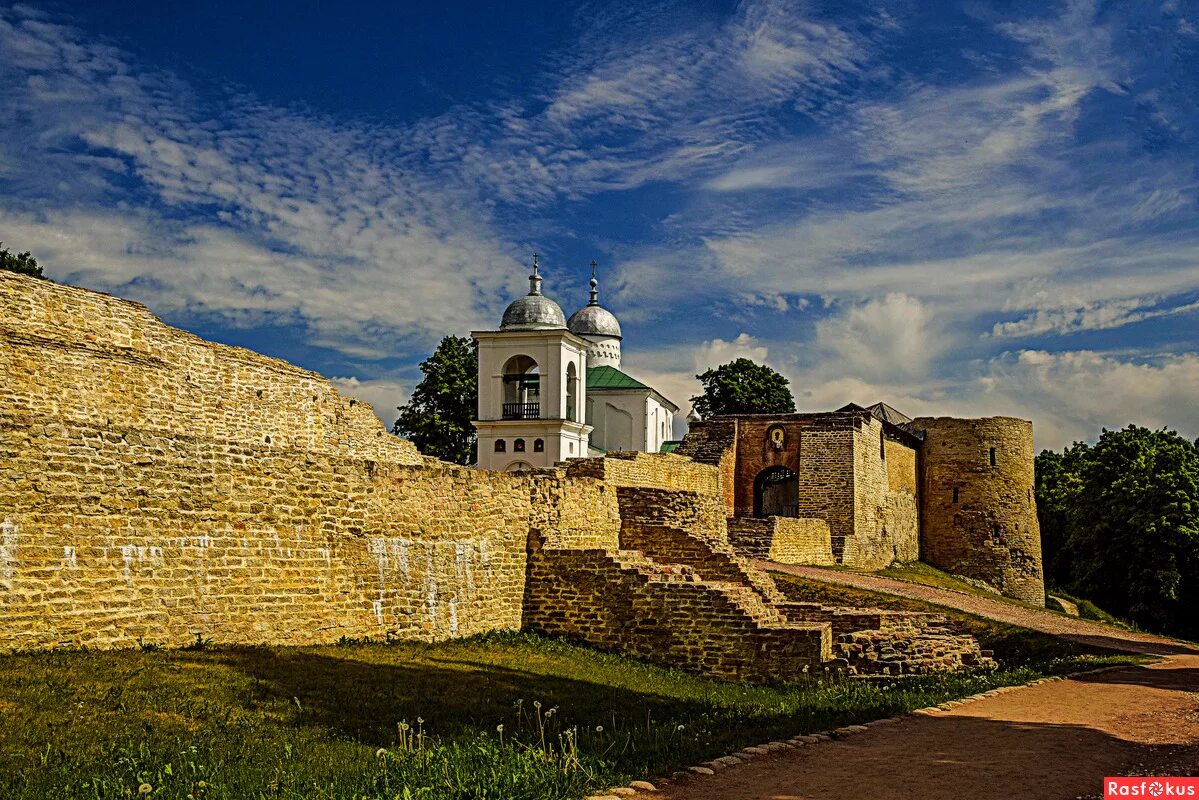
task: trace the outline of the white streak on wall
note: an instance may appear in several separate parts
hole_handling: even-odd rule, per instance
[[[0,525],[0,576],[7,585],[13,580],[18,562],[17,555],[20,527],[14,523],[11,516],[7,516]]]
[[[72,569],[77,567],[77,557],[75,548],[70,546],[63,546],[63,564],[65,568],[70,568]]]
[[[124,565],[124,577],[127,584],[132,585],[132,568],[133,562],[137,555],[137,549],[136,545],[122,545],[120,550]]]

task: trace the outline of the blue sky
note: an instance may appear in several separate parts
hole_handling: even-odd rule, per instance
[[[418,375],[416,365],[444,334],[494,327],[506,302],[525,290],[531,252],[541,252],[547,291],[568,313],[585,303],[589,260],[600,262],[602,298],[625,326],[625,368],[685,406],[697,371],[745,354],[787,374],[803,411],[885,400],[910,414],[1015,414],[1035,420],[1038,445],[1055,447],[1131,421],[1199,435],[1199,5],[1191,2],[810,2],[417,4],[91,2],[0,5],[0,233],[6,246],[32,250],[54,278],[139,299],[172,324],[319,370],[390,418]]]

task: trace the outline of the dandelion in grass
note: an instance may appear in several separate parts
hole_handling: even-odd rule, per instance
[[[142,783],[139,787],[138,792],[139,797],[144,797],[148,796],[153,792],[153,788],[150,784],[146,783]]]

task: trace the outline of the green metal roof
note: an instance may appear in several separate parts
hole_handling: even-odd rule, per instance
[[[601,366],[587,369],[587,376],[586,387],[588,390],[595,389],[650,389],[646,385],[615,368],[610,366]]]
[[[660,449],[659,453],[670,453],[675,451],[681,443],[681,440],[670,440],[662,443]]]

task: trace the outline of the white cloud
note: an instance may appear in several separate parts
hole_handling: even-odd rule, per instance
[[[1163,308],[1152,308],[1160,302],[1160,298],[1149,297],[1097,302],[1075,308],[1044,308],[1015,321],[996,323],[992,330],[992,335],[999,338],[1032,336],[1050,333],[1068,334],[1082,331],[1111,329],[1148,320],[1199,312],[1199,302]]]
[[[1101,428],[1119,428],[1132,423],[1154,428],[1167,426],[1192,439],[1199,437],[1199,408],[1194,399],[1199,396],[1199,354],[1189,353],[1133,357],[1082,351],[1052,353],[1027,349],[993,361],[987,374],[979,378],[980,402],[1019,408],[1025,416],[1032,417],[1038,447],[1058,448],[1074,440],[1095,440]]]
[[[890,380],[927,375],[930,363],[941,355],[948,343],[944,340],[930,311],[919,299],[900,293],[894,293],[860,303],[848,305],[818,322],[816,326],[816,344],[829,353],[844,374],[857,376],[871,380]]]
[[[390,429],[398,415],[397,408],[408,401],[407,383],[399,381],[384,379],[360,380],[356,377],[334,377],[329,380],[341,394],[369,403],[382,422]]]

